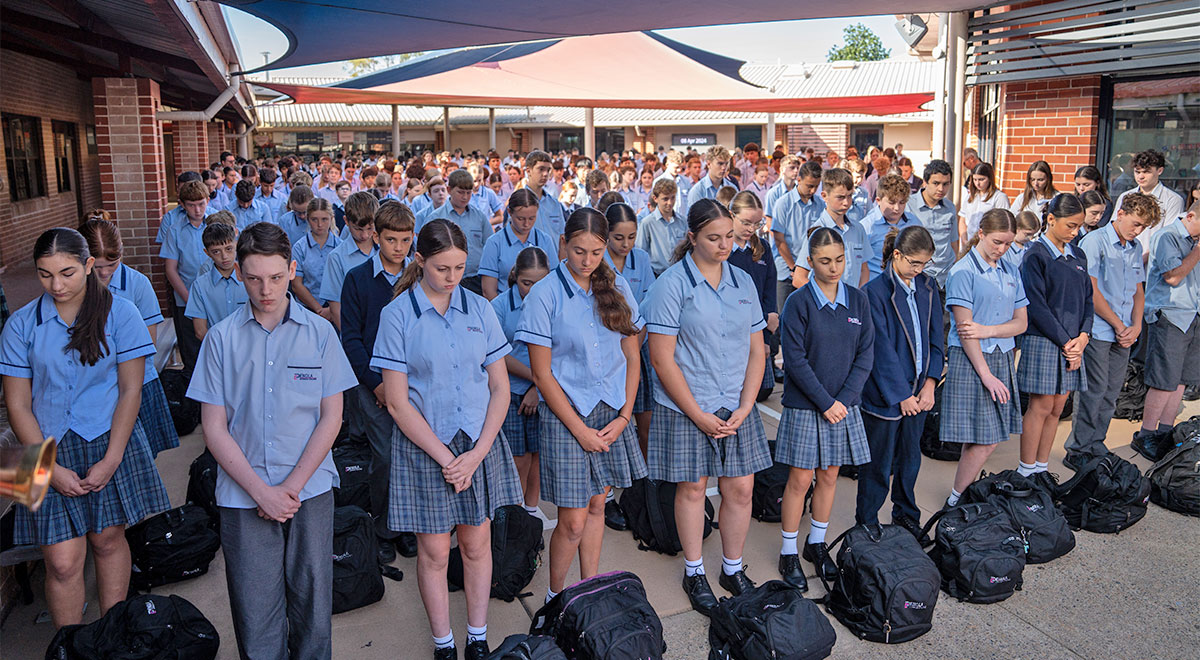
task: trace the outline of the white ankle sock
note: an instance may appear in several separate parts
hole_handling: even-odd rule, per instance
[[[1038,461],[1040,462],[1035,462],[1035,468],[1034,473],[1042,472],[1048,472],[1048,462],[1042,462]]]
[[[615,488],[610,488],[607,493],[606,498],[606,503],[615,500]]]
[[[811,521],[810,530],[808,537],[807,542],[811,544],[820,543],[824,542],[827,528],[828,528],[828,522],[820,522],[815,519]]]
[[[952,489],[949,496],[946,501],[947,505],[952,506],[956,506],[960,499],[962,494],[956,490]]]
[[[547,593],[545,600],[546,603],[549,603],[552,599],[558,595],[558,593],[553,591],[548,588]]]
[[[434,644],[437,649],[454,647],[454,642],[453,633],[452,631],[443,637],[438,637],[434,636],[433,639]]]
[[[487,638],[487,624],[479,628],[469,625],[467,627],[467,639],[468,643],[478,641],[482,641],[486,642]]]
[[[537,506],[523,505],[523,509],[532,515],[536,515],[540,509]]]
[[[685,558],[685,576],[690,577],[696,575],[704,575],[705,573],[703,565],[703,558],[692,561]]]
[[[798,554],[797,544],[798,530],[793,532],[781,531],[782,541],[780,555],[794,555]]]
[[[723,573],[727,575],[733,575],[744,569],[743,566],[742,558],[731,559],[723,556],[722,567]]]
[[[1036,464],[1030,464],[1023,462],[1019,462],[1019,467],[1017,471],[1021,476],[1026,477],[1030,476],[1037,471]]]

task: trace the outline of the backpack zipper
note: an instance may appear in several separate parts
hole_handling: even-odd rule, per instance
[[[890,620],[885,619],[884,625],[885,639],[885,644],[890,644],[890,634],[892,629],[890,624]]]

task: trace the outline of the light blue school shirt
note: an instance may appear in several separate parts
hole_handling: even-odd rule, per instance
[[[189,290],[189,301],[183,314],[188,318],[198,318],[205,319],[210,330],[217,323],[231,314],[249,300],[244,285],[237,277],[237,270],[232,271],[228,277],[223,277],[214,266],[206,273],[197,278]]]
[[[674,212],[671,220],[665,219],[659,210],[655,210],[639,222],[635,246],[649,254],[651,267],[655,273],[661,273],[670,267],[674,250],[687,234],[688,230],[687,220],[678,211]]]
[[[551,348],[551,368],[555,378],[580,415],[587,417],[601,401],[618,411],[626,402],[625,384],[627,363],[621,347],[622,335],[604,326],[596,309],[592,292],[583,290],[575,281],[565,264],[560,263],[551,273],[533,286],[524,302],[524,310],[515,335],[515,341]],[[617,276],[615,285],[625,298],[630,309],[633,326],[640,330],[644,324],[631,290],[623,278]]]
[[[846,217],[856,223],[861,222],[874,207],[874,201],[870,195],[862,186],[856,188],[852,196],[852,204],[846,213]]]
[[[558,201],[556,195],[551,195],[544,185],[541,195],[538,199],[538,212],[534,227],[544,232],[557,242],[559,237],[563,234],[567,215],[563,205]]]
[[[811,286],[806,287],[811,291],[818,310],[828,307],[835,310],[839,305],[844,308],[848,309],[847,295],[844,283],[839,281],[836,294],[833,301],[830,301],[821,288],[810,280]]]
[[[273,190],[271,196],[264,196],[260,188],[256,190],[255,201],[259,201],[267,207],[270,219],[274,221],[280,216],[287,205],[288,196],[277,186]]]
[[[871,245],[867,234],[860,222],[850,222],[847,216],[845,227],[839,227],[826,210],[817,219],[809,228],[828,227],[839,233],[843,240],[845,253],[844,268],[841,280],[856,288],[860,286],[862,265],[869,260],[871,249]],[[811,266],[807,263],[810,255],[809,243],[806,239],[802,245],[800,251],[796,256],[796,263],[811,271]]]
[[[273,330],[267,331],[254,317],[252,304],[245,304],[210,329],[203,342],[186,396],[201,403],[225,407],[229,432],[259,478],[272,487],[281,484],[297,465],[320,419],[320,400],[354,387],[358,383],[332,325],[288,296],[286,315]],[[340,483],[331,453],[327,453],[298,496],[302,501],[323,494]],[[255,501],[219,466],[216,487],[216,505],[244,509],[257,507]]]
[[[138,271],[122,263],[114,273],[109,283],[108,287],[114,296],[122,297],[133,303],[141,315],[145,324],[148,328],[164,321],[156,294],[148,278]],[[154,364],[153,358],[146,361],[146,371],[144,383],[148,383],[159,377]]]
[[[1111,223],[1089,233],[1081,239],[1078,247],[1086,257],[1089,276],[1094,277],[1100,293],[1113,312],[1127,327],[1133,323],[1132,312],[1138,283],[1145,282],[1145,271],[1142,261],[1142,247],[1137,238],[1122,244]],[[1092,337],[1097,340],[1108,342],[1116,342],[1115,329],[1098,314],[1094,314]]]
[[[178,272],[186,288],[190,288],[197,277],[211,266],[212,261],[204,251],[202,233],[206,226],[203,222],[198,227],[189,222],[184,222],[169,233],[160,249],[159,257],[166,259],[176,259]],[[184,307],[186,303],[181,296],[173,292],[177,306]]]
[[[471,202],[477,205],[484,210],[493,215],[501,210],[503,206],[498,196],[489,188],[485,186],[481,186],[480,188],[472,193]]]
[[[946,288],[950,270],[955,263],[956,254],[952,244],[958,241],[958,217],[954,204],[947,199],[941,199],[936,207],[931,207],[926,204],[923,193],[919,192],[910,196],[906,210],[917,218],[930,233],[935,243],[935,252],[930,265],[924,270],[925,274],[936,279],[939,286]]]
[[[765,215],[772,217],[775,206],[780,198],[795,189],[795,182],[790,189],[786,187],[781,177],[775,184],[771,186],[767,193],[766,199],[764,202],[764,207]]]
[[[488,236],[485,242],[478,268],[478,275],[496,277],[498,284],[498,292],[503,292],[509,289],[508,277],[521,251],[528,247],[537,247],[547,255],[547,263],[553,265],[558,261],[557,252],[557,241],[535,226],[531,229],[524,243],[512,232],[511,225],[506,223],[500,230]]]
[[[490,216],[479,207],[469,204],[461,214],[456,211],[451,203],[447,202],[432,212],[426,221],[437,219],[445,219],[459,226],[464,232],[468,249],[465,272],[466,278],[480,274],[480,265],[483,255],[485,242],[495,233],[490,222]]]
[[[1028,245],[1019,245],[1014,241],[1002,257],[1002,261],[1009,265],[1015,270],[1019,271],[1025,255],[1028,249]]]
[[[1152,239],[1146,289],[1145,318],[1148,323],[1153,322],[1159,313],[1185,334],[1200,312],[1200,267],[1193,268],[1177,286],[1170,286],[1162,279],[1165,273],[1178,267],[1198,242],[1190,237],[1181,219],[1177,219],[1157,233]]]
[[[346,273],[355,267],[370,259],[378,253],[378,246],[373,243],[369,253],[363,253],[354,240],[348,237],[340,242],[328,256],[326,261],[324,274],[317,297],[323,302],[340,302],[342,289]]]
[[[973,322],[984,325],[997,325],[1011,321],[1016,310],[1027,306],[1028,302],[1019,271],[1001,260],[996,267],[988,266],[977,247],[972,249],[950,269],[946,289],[946,307],[958,306],[971,310]],[[998,349],[1007,352],[1016,347],[1014,337],[979,339],[982,352],[991,353]],[[962,346],[957,333],[957,324],[951,309],[948,346]]]
[[[605,249],[604,256],[605,261],[619,275],[624,278],[630,288],[637,303],[642,304],[649,289],[655,280],[655,276],[652,269],[650,256],[647,252],[635,246],[626,257],[623,270],[617,270],[609,250]]]
[[[913,353],[915,360],[915,373],[920,374],[924,373],[923,357],[924,347],[927,343],[919,319],[919,314],[915,296],[915,282],[911,280],[906,284],[901,278],[896,275],[894,270],[889,270],[898,290],[904,293],[911,326],[919,336],[914,339],[914,346],[918,347]]]
[[[818,195],[812,195],[807,203],[802,200],[796,187],[784,194],[777,202],[772,216],[772,233],[779,232],[783,234],[790,251],[797,263],[801,263],[797,256],[808,241],[807,229],[824,211],[825,205]],[[777,248],[775,257],[778,281],[791,281],[792,273]]]
[[[175,207],[167,211],[162,217],[156,233],[155,242],[160,245],[164,243],[167,237],[172,230],[181,223],[186,222],[186,211],[181,203]]]
[[[727,262],[721,263],[721,278],[715,290],[697,268],[692,254],[688,253],[684,258],[666,270],[650,289],[643,312],[648,332],[677,337],[674,357],[696,402],[703,411],[712,413],[722,408],[734,410],[739,407],[749,359],[751,336],[767,327],[751,275]],[[656,372],[653,377],[653,395],[655,401],[678,412],[683,412],[668,394]]]
[[[288,211],[279,217],[276,223],[284,230],[293,246],[305,236],[310,230],[307,220],[298,218],[294,211]]]
[[[383,265],[377,250],[369,259],[372,265],[372,275],[377,278],[382,273],[390,286],[394,287],[405,269],[411,261],[411,257],[406,257],[399,273],[393,274],[386,270]]]
[[[305,288],[316,298],[323,281],[327,260],[331,253],[340,245],[341,241],[331,229],[323,246],[319,244],[309,231],[302,239],[292,245],[292,258],[297,264],[295,276],[300,277]]]
[[[882,253],[884,242],[888,233],[894,228],[898,232],[911,225],[920,225],[919,221],[906,210],[894,226],[887,221],[880,208],[876,206],[864,217],[860,223],[867,235],[870,243],[868,264],[871,280],[882,272]]]
[[[64,351],[69,339],[69,328],[62,320],[50,294],[43,294],[12,314],[0,334],[0,375],[32,380],[32,409],[43,437],[54,437],[60,441],[68,431],[73,431],[86,441],[90,442],[110,431],[119,398],[118,363],[154,355],[155,348],[141,314],[131,301],[114,296],[104,329],[107,351],[94,365],[86,365],[80,360],[78,351]]]
[[[496,314],[506,339],[512,347],[511,356],[525,366],[530,367],[528,347],[524,342],[515,341],[515,335],[523,310],[523,300],[515,287],[509,289],[492,300],[491,304]],[[534,383],[509,372],[510,392],[523,396]]]
[[[736,182],[727,177],[718,185],[713,183],[712,178],[706,175],[690,188],[687,197],[686,209],[677,209],[678,212],[685,213],[690,207],[698,202],[702,199],[710,199],[715,200],[720,188],[726,186],[731,186],[738,189]]]
[[[432,205],[432,200],[428,193],[423,193],[411,201],[410,207],[415,216],[419,213]]]
[[[275,219],[266,203],[260,199],[252,199],[250,205],[244,208],[236,201],[226,209],[234,216],[236,228],[240,231],[258,222],[274,222]]]
[[[427,422],[438,439],[448,446],[460,429],[474,440],[478,440],[483,426],[490,397],[486,367],[510,353],[511,349],[494,310],[487,300],[459,286],[453,291],[445,315],[438,313],[419,282],[396,297],[382,311],[370,369],[380,373],[385,369],[408,374],[409,400]]]

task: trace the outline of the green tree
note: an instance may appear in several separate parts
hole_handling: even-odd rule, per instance
[[[424,54],[422,51],[404,54],[352,59],[345,62],[344,67],[351,78],[371,73],[377,70],[387,68]]]
[[[877,61],[887,59],[891,54],[891,50],[884,47],[882,41],[872,30],[862,23],[844,27],[843,36],[846,44],[832,47],[827,54],[827,61],[849,60],[862,62],[869,61]]]

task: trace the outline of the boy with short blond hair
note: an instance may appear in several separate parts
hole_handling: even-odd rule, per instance
[[[237,230],[232,224],[211,221],[202,234],[206,255],[212,260],[213,266],[208,272],[200,275],[190,287],[188,302],[183,315],[191,319],[197,338],[202,341],[210,328],[235,310],[247,300],[245,287],[236,274],[234,267],[236,252],[235,246]]]
[[[687,220],[675,208],[677,187],[674,181],[668,178],[661,178],[654,182],[651,194],[655,210],[640,220],[634,245],[650,254],[651,267],[656,277],[670,266],[674,249],[688,232]]]
[[[686,214],[688,208],[701,199],[710,199],[715,200],[717,193],[722,186],[729,185],[738,188],[737,182],[728,177],[731,157],[729,152],[725,147],[717,145],[709,148],[705,157],[708,169],[707,176],[701,178],[690,190],[687,197],[687,208],[679,209],[680,213]]]
[[[344,206],[346,228],[343,241],[329,254],[318,294],[318,298],[329,306],[332,322],[336,328],[341,329],[340,310],[341,306],[340,299],[345,276],[351,269],[370,259],[377,251],[374,232],[374,216],[380,204],[373,194],[363,191],[349,195]]]
[[[860,222],[867,235],[870,246],[870,255],[867,262],[871,279],[882,273],[882,252],[884,241],[888,233],[893,230],[899,231],[912,224],[920,224],[918,219],[906,210],[910,195],[910,188],[908,183],[902,176],[893,174],[881,178],[876,188],[876,203]]]

